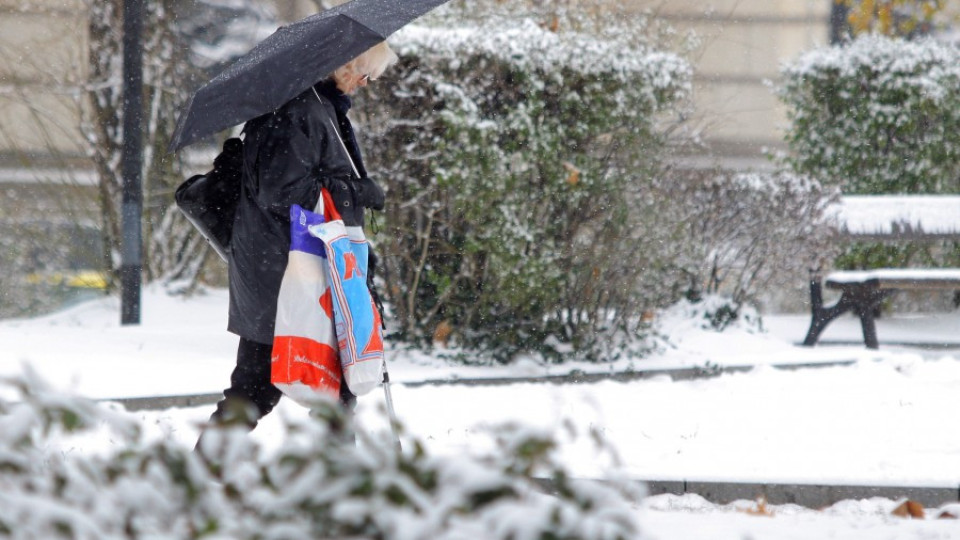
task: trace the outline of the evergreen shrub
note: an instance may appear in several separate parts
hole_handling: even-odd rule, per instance
[[[376,238],[384,260],[385,292],[403,338],[426,343],[449,336],[459,344],[493,350],[501,360],[523,350],[553,355],[575,350],[581,359],[595,356],[614,334],[638,336],[640,315],[647,306],[637,291],[651,252],[638,232],[648,229],[653,217],[636,210],[636,202],[659,168],[665,137],[656,119],[681,101],[689,90],[690,68],[681,58],[626,40],[637,32],[623,30],[618,38],[546,28],[528,19],[494,19],[456,28],[415,26],[401,31],[394,42],[402,61],[383,82],[371,86],[364,105],[370,164],[389,192],[383,235]]]
[[[960,193],[960,51],[956,46],[927,39],[913,41],[867,34],[841,46],[814,49],[782,68],[783,81],[777,92],[788,107],[789,125],[786,138],[790,151],[787,161],[796,172],[813,176],[850,194],[937,193]]]
[[[481,455],[431,456],[417,439],[405,436],[405,451],[398,452],[394,441],[358,432],[359,447],[349,434],[352,426],[332,400],[317,403],[310,418],[285,420],[282,447],[267,452],[242,429],[225,427],[205,434],[202,445],[206,458],[167,437],[147,437],[136,415],[55,391],[32,375],[0,386],[0,537],[12,539],[226,539],[237,540],[309,538],[314,539],[363,538],[425,540],[472,538],[527,540],[558,538],[593,540],[624,540],[639,537],[634,505],[642,494],[635,485],[616,481],[606,483],[575,481],[559,462],[554,434],[518,426],[503,426],[492,431],[496,450]],[[548,497],[538,479],[549,480],[555,492]],[[597,457],[607,458],[612,449],[604,446]]]

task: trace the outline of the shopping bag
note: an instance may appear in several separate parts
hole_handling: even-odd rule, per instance
[[[324,216],[293,205],[291,209],[291,242],[287,266],[282,279],[278,301],[271,369],[271,382],[287,396],[300,403],[308,406],[322,395],[338,396],[341,382],[341,369],[334,326],[333,302],[327,272],[323,242],[309,233],[309,227],[323,223]]]
[[[355,395],[364,395],[378,386],[382,381],[384,357],[381,319],[367,285],[369,246],[361,227],[346,227],[341,219],[329,219],[324,222],[308,226],[310,233],[322,242],[327,256],[325,260],[332,294],[335,327],[343,377],[348,389]]]

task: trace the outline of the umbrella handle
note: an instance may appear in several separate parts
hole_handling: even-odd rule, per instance
[[[400,436],[398,430],[398,422],[393,404],[392,396],[390,388],[390,378],[384,363],[383,378],[382,385],[384,389],[386,405],[391,428],[391,430],[396,440],[397,451],[402,451]]]
[[[334,132],[337,136],[338,140],[343,151],[346,156],[357,179],[361,178],[360,174],[344,142],[338,128],[332,118],[328,118],[332,127],[334,128]],[[315,95],[322,105],[323,101],[315,87],[311,87]]]

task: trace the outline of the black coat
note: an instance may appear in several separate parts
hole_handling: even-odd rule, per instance
[[[353,168],[337,133],[336,113],[330,100],[309,89],[274,112],[252,120],[245,125],[244,158],[241,193],[233,228],[229,269],[230,300],[228,330],[246,339],[262,343],[272,343],[279,289],[287,261],[290,239],[290,207],[294,204],[313,210],[319,198],[321,186],[329,188],[346,225],[363,225],[362,207],[349,202],[354,183]]]

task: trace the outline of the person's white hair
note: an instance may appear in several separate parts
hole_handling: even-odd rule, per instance
[[[390,66],[398,61],[398,57],[385,41],[375,45],[357,57],[334,71],[332,75],[334,79],[342,79],[345,75],[352,74],[368,75],[371,80],[377,79]]]

